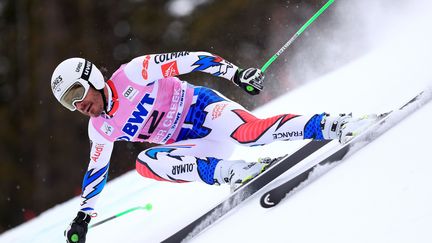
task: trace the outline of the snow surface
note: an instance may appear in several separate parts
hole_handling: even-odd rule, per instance
[[[196,237],[192,242],[390,242],[432,242],[432,235],[429,231],[432,226],[432,179],[430,175],[432,168],[429,150],[432,132],[429,128],[432,120],[432,103],[430,103],[320,178],[296,193],[273,209],[264,209],[259,206],[259,194],[244,203],[212,227]],[[355,114],[378,113],[393,109],[407,101],[427,86],[432,85],[432,20],[430,4],[426,1],[409,1],[418,5],[406,9],[414,10],[414,15],[404,15],[403,21],[399,21],[396,28],[388,28],[386,39],[367,54],[339,69],[301,87],[257,110],[256,114],[263,117],[288,112],[302,114],[324,112],[332,113],[351,112]],[[134,170],[107,184],[98,204],[99,216],[91,222],[96,222],[126,209],[150,203],[154,206],[151,211],[136,211],[90,230],[86,242],[159,242],[215,205],[229,194],[228,186],[214,187],[197,183],[175,184],[156,182],[141,177]],[[64,242],[63,231],[78,210],[79,198],[74,198],[47,211],[36,218],[5,233],[0,236],[0,243],[44,242]],[[285,154],[302,145],[305,141],[280,143],[258,148],[239,148],[232,157],[253,160],[260,156]]]

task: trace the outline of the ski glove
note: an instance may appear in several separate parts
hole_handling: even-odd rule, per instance
[[[69,243],[85,243],[88,227],[89,221],[90,223],[91,216],[81,211],[79,211],[76,217],[65,231],[64,234],[66,237],[66,242]]]
[[[259,69],[257,68],[247,68],[249,69],[241,70],[243,69],[238,69],[235,75],[234,74],[233,82],[244,90],[249,94],[252,95],[258,95],[263,88],[264,73]]]

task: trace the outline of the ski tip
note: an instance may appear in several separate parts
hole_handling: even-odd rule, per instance
[[[260,202],[260,203],[263,208],[269,208],[273,207],[277,205],[277,202],[272,201],[270,197],[270,193],[266,193],[261,197]]]

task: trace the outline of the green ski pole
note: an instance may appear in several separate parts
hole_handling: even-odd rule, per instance
[[[123,216],[137,210],[146,210],[150,211],[152,208],[152,204],[148,204],[144,206],[142,206],[134,207],[124,211],[112,216],[98,222],[94,224],[89,226],[89,229],[98,226],[116,218]]]
[[[284,46],[265,63],[261,69],[262,72],[265,72],[270,65],[297,39],[298,35],[299,36],[307,29],[309,25],[315,21],[334,1],[335,0],[330,0],[307,21],[291,38],[288,42],[286,42]]]
[[[307,29],[309,25],[315,21],[335,0],[330,0],[307,21],[291,38],[288,42],[286,42],[284,46],[265,63],[261,69],[262,72],[265,72],[270,65],[297,39],[298,35],[299,36]],[[253,91],[255,88],[253,86],[249,85],[245,88],[249,91]]]

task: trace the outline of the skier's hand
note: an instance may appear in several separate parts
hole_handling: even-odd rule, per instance
[[[264,73],[259,69],[257,68],[249,68],[244,70],[239,69],[236,73],[233,79],[233,82],[244,90],[249,94],[252,95],[258,95],[263,88]]]
[[[65,231],[64,234],[66,238],[66,242],[69,243],[85,243],[88,227],[91,217],[90,215],[85,213],[81,211],[79,211],[76,217]]]

